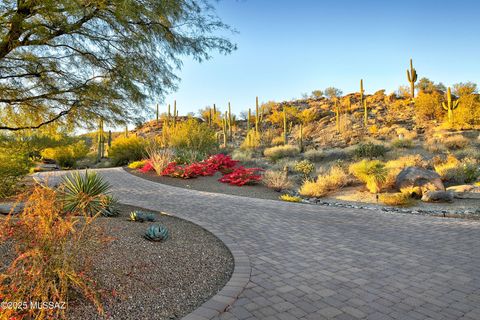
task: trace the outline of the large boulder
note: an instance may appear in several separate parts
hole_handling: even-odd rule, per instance
[[[444,191],[445,188],[441,179],[440,175],[433,171],[419,167],[414,167],[412,166],[404,168],[397,176],[396,179],[396,188],[400,190],[406,188],[420,187],[423,193],[428,190],[437,191]]]
[[[452,192],[446,191],[425,191],[421,199],[422,201],[427,202],[452,202],[454,198],[454,196]]]
[[[454,186],[447,188],[447,192],[448,191],[452,192],[455,198],[462,199],[479,199],[480,201],[480,187],[475,185],[456,185],[458,186]]]

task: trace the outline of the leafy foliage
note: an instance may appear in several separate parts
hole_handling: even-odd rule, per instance
[[[108,151],[109,156],[112,160],[115,165],[125,165],[129,163],[129,162],[142,160],[146,154],[146,149],[147,143],[143,138],[132,135],[128,137],[123,137],[123,136],[116,138],[118,139],[113,140],[111,148]]]
[[[2,96],[0,103],[0,129],[14,130],[26,127],[35,128],[67,116],[66,120],[71,122],[90,121],[93,114],[112,122],[141,119],[149,102],[162,97],[176,87],[178,79],[174,71],[181,66],[181,59],[186,55],[200,61],[211,57],[209,51],[216,50],[222,53],[228,53],[235,49],[234,45],[222,35],[222,31],[230,29],[216,16],[213,6],[206,0],[162,1],[149,0],[141,1],[77,1],[69,0],[21,1],[5,0],[0,6],[0,89]],[[10,114],[17,114],[14,120]]]
[[[89,150],[84,141],[82,140],[70,145],[47,148],[41,151],[41,156],[44,158],[52,159],[56,161],[61,167],[65,167],[70,168],[74,167],[77,160],[87,157]]]

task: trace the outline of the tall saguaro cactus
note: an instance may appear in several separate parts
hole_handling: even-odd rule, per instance
[[[225,149],[227,146],[227,133],[228,135],[227,128],[227,112],[225,112],[225,115],[222,120],[223,139],[224,143],[223,144]]]
[[[410,84],[411,95],[412,99],[415,98],[415,82],[417,81],[418,77],[416,70],[413,66],[413,61],[414,60],[410,59],[410,70],[407,69],[407,78]]]
[[[259,130],[259,123],[260,121],[259,108],[258,95],[256,98],[256,105],[255,122],[255,130],[258,134]]]
[[[460,103],[459,100],[453,101],[450,87],[448,87],[447,94],[447,104],[444,102],[442,102],[442,105],[444,109],[448,112],[448,120],[450,124],[453,124],[454,117],[453,115],[453,111],[458,107]]]
[[[285,107],[283,109],[283,139],[284,145],[287,145],[288,141],[287,140],[287,117]]]
[[[176,100],[174,100],[173,116],[173,123],[174,127],[176,126],[177,116],[178,115],[177,110]]]
[[[125,133],[124,134],[125,138],[128,138],[129,133],[128,128],[128,126],[125,126]]]
[[[364,91],[363,80],[362,78],[360,81],[360,105],[363,105],[364,97],[365,89]]]
[[[233,138],[233,128],[232,119],[231,106],[229,101],[228,104],[228,131],[230,140],[234,139]]]
[[[156,109],[156,121],[158,125],[159,122],[159,117],[160,119],[159,114],[159,105],[157,102]]]
[[[299,143],[300,151],[303,152],[303,125],[304,124],[300,123],[299,134]]]
[[[103,126],[104,124],[103,119],[100,119],[99,121],[98,138],[97,161],[100,161],[104,156],[104,131]]]
[[[171,113],[171,107],[169,103],[168,105],[167,119],[166,122],[167,126],[170,125]]]
[[[337,100],[336,98],[334,102],[335,116],[336,126],[337,132],[340,132],[340,108]]]
[[[251,108],[248,109],[247,124],[247,135],[250,130],[250,126],[251,114]]]

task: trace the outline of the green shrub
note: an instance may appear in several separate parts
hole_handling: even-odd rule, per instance
[[[88,148],[83,140],[82,140],[73,144],[64,146],[60,146],[51,148],[47,148],[41,151],[41,156],[44,158],[52,159],[56,161],[61,167],[71,168],[75,166],[76,161],[86,157],[88,153]]]
[[[349,168],[349,172],[362,182],[366,183],[367,189],[372,193],[376,193],[380,192],[383,186],[387,179],[388,171],[383,162],[376,160],[363,160],[353,164]]]
[[[380,144],[375,144],[371,142],[367,142],[369,143],[363,143],[358,145],[354,150],[354,156],[357,158],[374,158],[383,157],[387,151],[388,151],[386,147]]]
[[[146,149],[147,143],[143,138],[132,135],[128,137],[122,136],[114,140],[108,152],[109,157],[111,158],[114,165],[125,165],[130,162],[142,160],[146,155]]]
[[[297,155],[300,153],[300,149],[296,146],[290,145],[281,145],[283,146],[278,146],[265,149],[264,152],[265,157],[269,158],[270,160],[275,161],[282,158],[288,157],[292,157]]]
[[[138,169],[143,168],[148,161],[149,160],[139,160],[141,161],[137,161],[131,162],[128,166],[128,168],[133,169]]]
[[[396,139],[392,141],[392,146],[396,148],[400,148],[407,149],[412,148],[414,145],[412,140],[408,139]]]
[[[413,200],[409,194],[407,193],[400,192],[398,193],[384,193],[379,195],[379,201],[384,204],[386,205],[393,206],[408,206],[413,204]]]
[[[318,162],[322,160],[325,156],[324,152],[322,150],[310,149],[311,150],[307,150],[304,154],[304,157],[309,160],[313,162]]]
[[[452,155],[449,155],[445,161],[438,163],[434,165],[435,171],[441,176],[442,180],[451,182],[460,183],[470,183],[476,181],[480,176],[480,169],[478,161],[474,159],[466,158],[461,161]]]
[[[11,155],[7,153],[5,149],[0,149],[0,151],[5,152],[4,154],[0,154],[0,198],[8,197],[14,194],[17,190],[18,184],[24,176],[28,173],[29,169],[30,162],[21,157],[16,157]]]
[[[218,147],[215,131],[206,124],[193,119],[189,119],[186,121],[178,123],[174,126],[166,126],[163,130],[160,138],[160,145],[165,148],[169,148],[174,149],[177,155],[182,161],[187,162],[192,160],[197,161],[201,160],[214,153]]]

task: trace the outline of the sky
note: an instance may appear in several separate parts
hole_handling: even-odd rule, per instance
[[[185,114],[215,103],[223,111],[231,101],[232,111],[237,114],[255,105],[255,95],[261,102],[288,100],[301,97],[303,93],[332,86],[339,88],[345,93],[358,91],[360,79],[364,79],[364,87],[368,94],[384,88],[389,92],[397,90],[400,85],[407,85],[406,72],[411,57],[420,78],[427,77],[436,82],[442,82],[448,86],[455,83],[468,81],[479,82],[480,68],[480,23],[478,19],[480,4],[478,0],[435,1],[427,0],[377,0],[223,0],[216,4],[218,17],[239,32],[227,35],[239,48],[228,56],[213,53],[212,60],[200,63],[187,58],[178,74],[181,79],[178,90],[167,96],[162,108],[176,98],[179,114]]]

